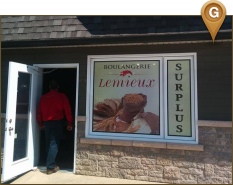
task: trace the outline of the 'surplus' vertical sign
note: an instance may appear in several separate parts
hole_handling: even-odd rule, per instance
[[[171,136],[183,136],[190,137],[192,136],[191,113],[191,104],[190,97],[191,99],[190,74],[190,60],[168,60],[168,95],[168,135]]]

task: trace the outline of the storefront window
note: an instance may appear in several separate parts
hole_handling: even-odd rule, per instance
[[[160,85],[159,81],[160,65],[160,61],[135,61],[103,62],[99,61],[94,63],[94,98],[92,126],[94,132],[108,132],[117,133],[140,134],[147,134],[160,135],[160,113],[159,109],[160,105],[160,91],[159,93]]]
[[[193,143],[197,142],[196,132],[195,109],[195,81],[196,83],[194,67],[195,68],[194,58],[195,54],[187,56],[180,56],[180,58],[163,55],[132,55],[124,57],[122,56],[90,56],[88,64],[87,114],[87,124],[86,137],[93,138],[136,140],[160,142],[172,142],[177,141]]]

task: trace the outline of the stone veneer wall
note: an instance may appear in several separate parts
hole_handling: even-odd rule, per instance
[[[78,122],[78,135],[76,169],[76,174],[117,178],[129,179],[145,181],[169,183],[202,184],[207,183],[232,184],[232,128],[203,127],[199,127],[199,144],[204,144],[204,151],[173,150],[169,149],[136,148],[135,147],[113,146],[86,144],[79,143],[79,139],[85,137],[85,122]]]

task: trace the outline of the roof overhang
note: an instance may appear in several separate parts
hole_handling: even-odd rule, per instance
[[[136,35],[126,35],[116,36],[112,35],[106,36],[98,36],[87,38],[79,38],[59,39],[41,40],[19,41],[7,41],[1,42],[2,49],[11,48],[15,48],[15,49],[19,48],[42,47],[46,47],[69,46],[75,46],[79,45],[83,46],[94,45],[120,44],[135,43],[155,43],[178,42],[184,42],[186,41],[190,42],[195,41],[208,41],[212,40],[210,33],[207,31],[203,31],[201,32],[193,32],[171,33],[156,34]],[[215,42],[219,40],[227,40],[232,39],[232,30],[223,30],[219,31],[216,37]]]

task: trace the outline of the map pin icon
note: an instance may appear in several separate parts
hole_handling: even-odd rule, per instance
[[[226,10],[224,5],[220,2],[216,0],[212,0],[207,2],[202,6],[201,12],[202,18],[206,25],[211,35],[214,44],[214,42],[215,38],[225,18],[226,14]]]

